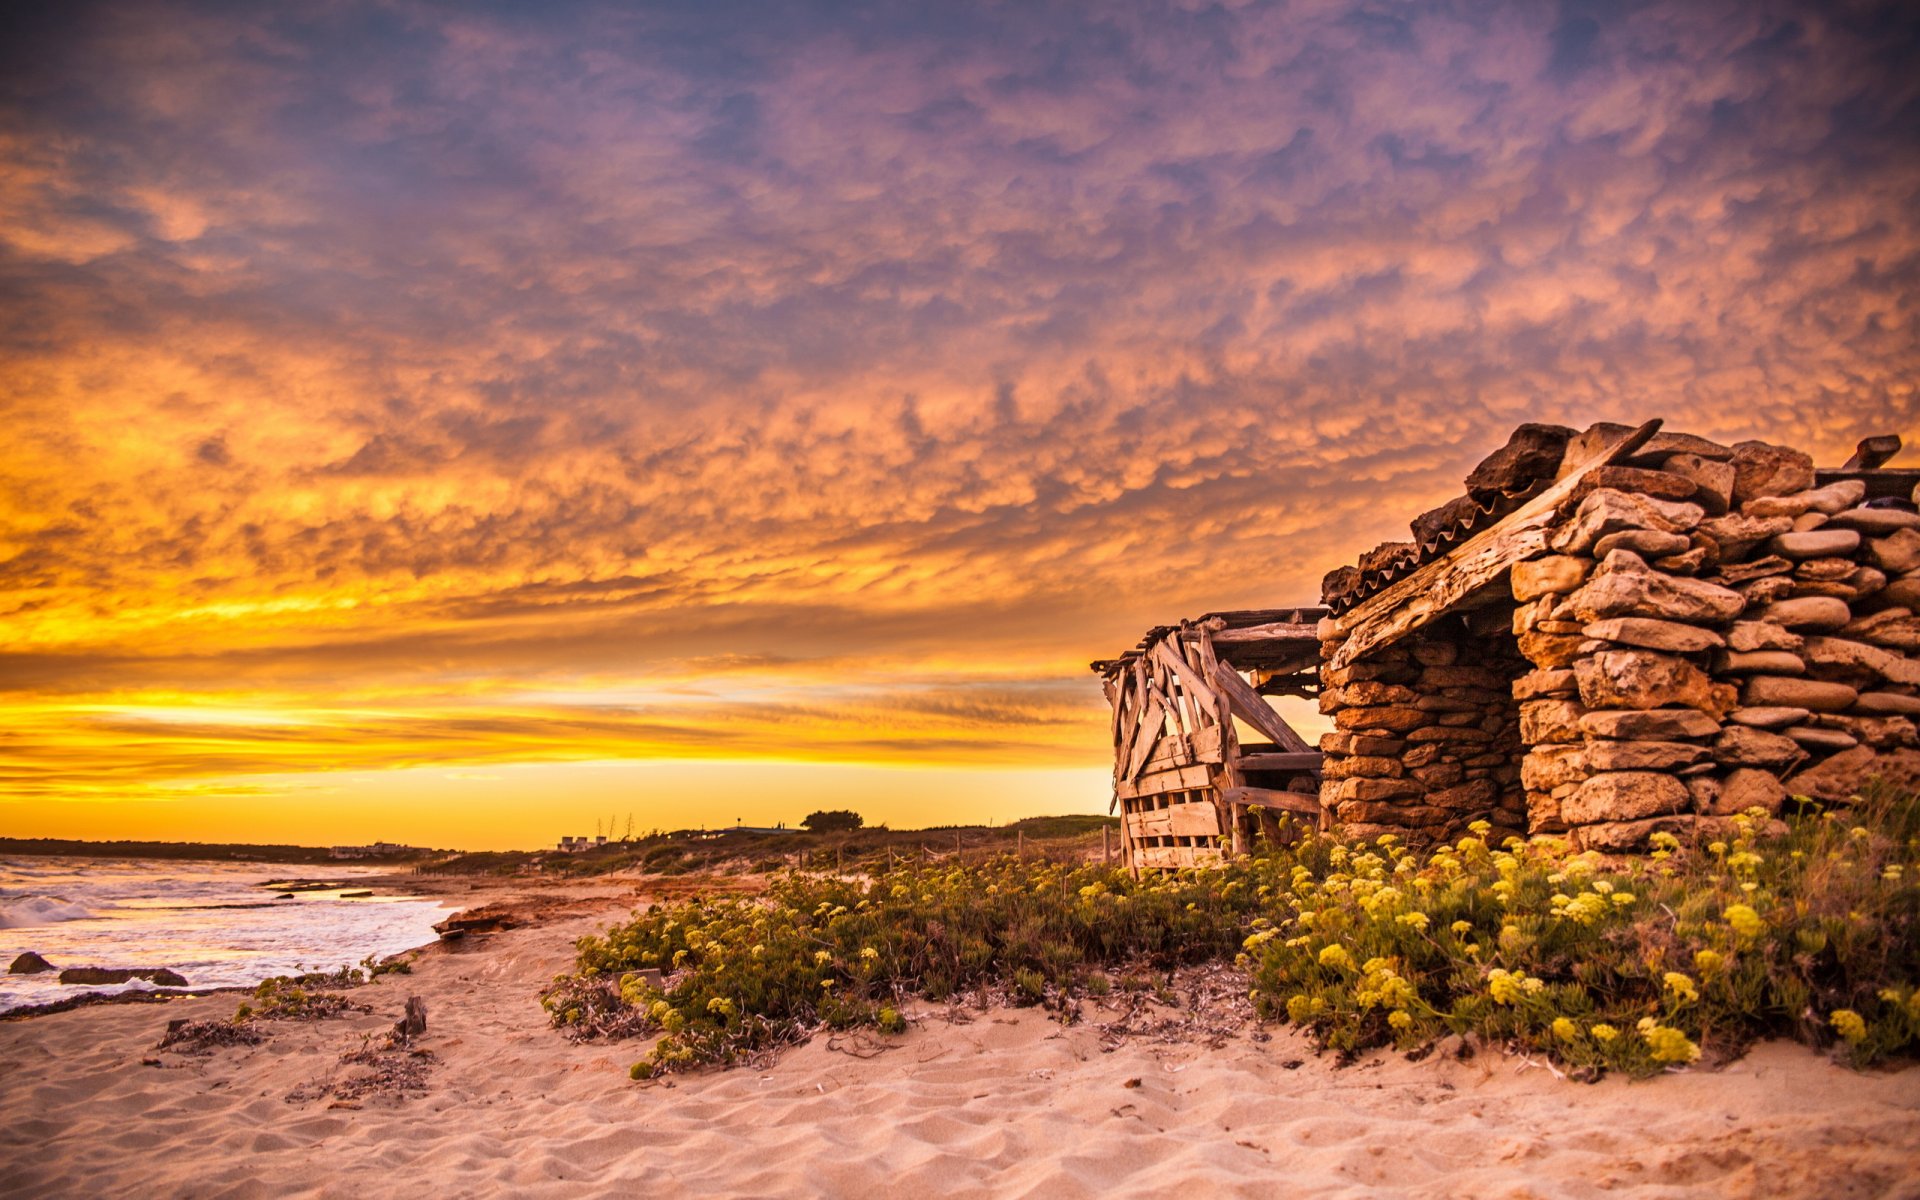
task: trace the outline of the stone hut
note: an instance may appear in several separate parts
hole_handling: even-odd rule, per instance
[[[1791,794],[1842,803],[1873,775],[1920,781],[1920,518],[1915,502],[1920,470],[1884,468],[1900,439],[1870,438],[1844,466],[1822,471],[1800,450],[1754,441],[1727,446],[1648,423],[1638,429],[1602,424],[1584,431],[1528,424],[1466,479],[1466,495],[1412,521],[1413,540],[1379,547],[1325,579],[1319,704],[1337,728],[1323,737],[1322,806],[1347,833],[1447,837],[1479,818],[1510,834],[1566,834],[1579,846],[1609,851],[1639,849],[1656,830],[1688,835],[1705,823],[1755,806],[1777,813]]]
[[[1310,610],[1206,620],[1153,631],[1138,652],[1096,664],[1114,707],[1115,799],[1134,824],[1161,820],[1152,788],[1177,781],[1186,809],[1180,863],[1135,851],[1166,847],[1129,836],[1128,859],[1135,867],[1185,865],[1242,843],[1264,818],[1285,810],[1361,837],[1391,832],[1420,841],[1450,837],[1480,819],[1504,835],[1558,834],[1599,851],[1637,850],[1658,830],[1685,835],[1753,806],[1778,813],[1792,794],[1842,804],[1872,777],[1920,784],[1920,469],[1887,467],[1901,440],[1871,437],[1841,466],[1821,470],[1800,450],[1754,441],[1728,446],[1651,423],[1638,427],[1525,425],[1465,479],[1465,495],[1411,521],[1412,540],[1381,545],[1327,576],[1311,644],[1299,636]],[[1272,745],[1238,748],[1291,773],[1265,788],[1251,786],[1232,732],[1247,721],[1257,693],[1312,696],[1333,724],[1312,764],[1263,703],[1253,713]],[[1243,624],[1269,640],[1245,663],[1222,653]],[[1186,729],[1172,711],[1187,691],[1195,702]],[[1204,686],[1177,678],[1176,651]]]

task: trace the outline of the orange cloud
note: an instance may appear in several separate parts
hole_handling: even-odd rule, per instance
[[[1318,577],[1452,493],[1467,468],[1519,421],[1666,418],[1701,434],[1794,441],[1836,461],[1865,434],[1913,428],[1920,165],[1910,134],[1912,25],[1896,8],[1726,4],[1599,9],[1366,7],[997,11],[880,6],[859,29],[779,5],[750,20],[657,7],[554,5],[536,29],[508,11],[334,6],[252,15],[200,4],[108,5],[46,18],[0,88],[0,417],[1,795],[17,803],[383,768],[693,758],[1099,765],[1101,701],[1083,666],[1170,615],[1313,599]]]

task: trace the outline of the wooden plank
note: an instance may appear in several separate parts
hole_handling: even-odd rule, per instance
[[[1230,666],[1222,661],[1215,672],[1215,678],[1233,713],[1271,739],[1285,750],[1293,752],[1305,752],[1312,749]]]
[[[1545,551],[1554,511],[1592,471],[1628,458],[1660,429],[1660,420],[1645,423],[1498,522],[1413,571],[1333,619],[1335,632],[1346,638],[1326,661],[1330,668],[1341,669],[1374,648],[1391,643],[1432,621],[1473,591],[1507,572],[1515,564]]]
[[[1149,697],[1143,717],[1135,738],[1133,751],[1125,778],[1131,780],[1136,779],[1140,776],[1164,732],[1165,715],[1160,696],[1156,693]]]
[[[1218,807],[1210,802],[1180,804],[1129,816],[1137,836],[1150,838],[1166,836],[1214,838],[1222,832]]]
[[[1153,654],[1156,660],[1177,677],[1193,703],[1197,714],[1205,707],[1211,707],[1213,689],[1207,685],[1179,653],[1175,651],[1168,641],[1164,640],[1155,644]]]
[[[1242,771],[1298,771],[1319,772],[1323,764],[1323,753],[1316,751],[1301,752],[1263,753],[1242,753],[1237,764]]]
[[[1150,796],[1172,791],[1210,788],[1212,783],[1209,770],[1203,765],[1177,766],[1167,770],[1149,772],[1137,781],[1124,781],[1116,787],[1116,794],[1122,799]]]
[[[1282,809],[1319,818],[1322,814],[1322,806],[1316,794],[1294,792],[1252,787],[1239,787],[1225,790],[1222,798],[1231,806],[1250,806]]]
[[[1276,622],[1234,629],[1222,629],[1212,633],[1212,640],[1217,646],[1239,643],[1273,641],[1294,641],[1318,643],[1317,624],[1296,624],[1288,622]]]

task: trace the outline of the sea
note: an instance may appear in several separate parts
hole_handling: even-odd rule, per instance
[[[450,913],[439,901],[392,894],[352,895],[369,889],[360,881],[383,872],[368,868],[226,862],[14,856],[0,858],[0,973],[22,952],[34,951],[58,968],[85,966],[174,970],[193,988],[251,986],[270,976],[335,970],[430,943],[437,937],[431,927]],[[0,975],[0,1013],[89,993],[152,989],[146,982],[106,986],[61,985],[56,974]],[[318,890],[289,892],[262,885],[304,878],[340,885]]]

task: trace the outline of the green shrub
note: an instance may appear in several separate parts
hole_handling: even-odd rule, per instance
[[[578,967],[542,996],[555,1024],[578,1036],[662,1034],[637,1076],[751,1057],[833,1027],[905,1028],[899,1006],[912,995],[936,1001],[996,988],[1017,1002],[1044,1004],[1070,1019],[1076,997],[1113,988],[1166,994],[1165,973],[1183,965],[1232,958],[1246,971],[1256,1012],[1307,1027],[1322,1046],[1346,1055],[1389,1044],[1412,1050],[1451,1032],[1543,1053],[1587,1076],[1611,1069],[1638,1074],[1735,1053],[1759,1036],[1793,1036],[1864,1065],[1920,1046],[1920,885],[1920,806],[1913,796],[1873,793],[1851,810],[1769,827],[1760,813],[1733,819],[1726,840],[1685,845],[1666,837],[1649,858],[1608,861],[1549,838],[1490,847],[1481,828],[1454,843],[1415,853],[1388,837],[1364,845],[1312,834],[1221,867],[1131,878],[1120,869],[998,857],[973,866],[899,866],[865,882],[791,874],[775,881],[766,897],[666,904],[578,944]],[[636,972],[663,971],[664,991]]]

